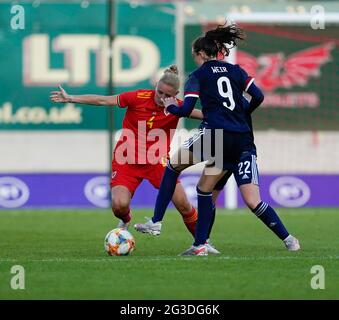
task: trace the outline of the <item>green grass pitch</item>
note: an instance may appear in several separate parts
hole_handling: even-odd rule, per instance
[[[163,227],[163,233],[157,237],[137,233],[134,229],[130,230],[136,238],[136,250],[128,257],[108,257],[103,250],[103,239],[107,232],[115,227],[116,223],[109,210],[46,210],[24,211],[0,211],[0,299],[264,299],[339,299],[339,209],[282,209],[278,212],[291,233],[298,237],[302,246],[302,252],[288,252],[280,241],[251,213],[247,210],[228,211],[219,209],[212,238],[221,255],[204,257],[179,257],[178,254],[187,248],[192,242],[191,236],[186,230],[178,213],[174,210],[167,213]],[[12,290],[10,284],[13,275],[10,271],[13,265],[22,265],[25,270],[25,290]],[[325,271],[325,290],[311,288],[311,268],[315,265],[322,265]],[[145,215],[151,215],[151,210],[134,210],[133,222],[143,221]]]

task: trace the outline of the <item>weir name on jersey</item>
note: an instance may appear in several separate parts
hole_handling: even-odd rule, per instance
[[[226,67],[211,67],[211,68],[214,74],[215,73],[219,73],[228,72],[228,71]]]

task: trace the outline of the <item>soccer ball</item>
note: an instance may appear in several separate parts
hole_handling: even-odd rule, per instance
[[[105,238],[104,243],[104,248],[107,253],[112,256],[113,255],[118,256],[123,255],[127,255],[133,251],[135,247],[135,241],[133,236],[130,232],[125,229],[121,228],[117,228],[108,232],[108,233]]]

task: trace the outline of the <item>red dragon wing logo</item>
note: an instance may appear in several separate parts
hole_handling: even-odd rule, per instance
[[[334,43],[327,43],[327,44],[311,48],[297,52],[287,57],[283,65],[284,67],[284,73],[280,77],[280,86],[287,87],[287,88],[296,85],[302,86],[306,85],[310,77],[320,77],[320,66],[331,60],[330,59],[330,52],[334,47]]]
[[[236,56],[237,62],[250,76],[255,77],[257,74],[258,63],[256,57],[252,55],[239,50],[238,49]]]
[[[262,54],[257,58],[247,53],[240,51],[237,52],[237,63],[248,72],[248,74],[256,78],[256,83],[265,91],[270,91],[280,87],[288,88],[297,85],[302,86],[306,85],[310,77],[318,77],[320,74],[320,66],[330,61],[330,52],[334,47],[334,43],[328,43],[323,45],[314,47],[291,54],[284,61],[284,57],[282,53],[266,54]]]

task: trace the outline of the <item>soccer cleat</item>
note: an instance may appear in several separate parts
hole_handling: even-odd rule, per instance
[[[118,228],[122,228],[128,230],[130,223],[130,221],[126,223],[124,222],[120,219],[118,224],[117,227]]]
[[[144,224],[140,223],[134,225],[134,228],[138,231],[143,233],[147,233],[153,235],[160,235],[162,223],[161,222],[157,222],[155,223],[151,220],[153,219],[145,218],[149,220],[145,223]]]
[[[184,251],[184,252],[179,255],[183,256],[207,256],[208,254],[208,250],[206,245],[200,245],[198,246],[192,246],[188,249]]]
[[[215,254],[220,254],[220,251],[218,251],[210,240],[211,239],[207,239],[205,245],[207,249],[208,253]]]
[[[298,239],[291,235],[290,235],[284,240],[283,240],[287,249],[287,250],[292,251],[297,251],[301,249]]]
[[[124,220],[119,219],[119,224],[118,222],[117,228],[122,228],[128,230],[128,228],[129,228],[132,217],[132,213],[130,209],[128,216],[129,214],[129,221],[127,222],[122,221]]]

